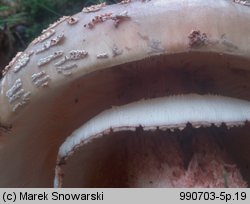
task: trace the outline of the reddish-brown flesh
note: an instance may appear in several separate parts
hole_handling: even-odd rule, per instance
[[[215,127],[194,129],[189,125],[182,131],[178,130],[174,132],[157,130],[153,132],[149,131],[144,131],[140,127],[134,132],[128,131],[113,133],[97,139],[80,148],[66,162],[66,166],[63,165],[64,173],[63,187],[77,186],[78,187],[247,187],[247,180],[249,183],[249,178],[245,174],[248,169],[247,164],[236,161],[234,155],[238,155],[234,150],[240,143],[236,138],[238,134],[242,133],[243,129],[249,129],[249,125],[243,128],[233,128],[231,132],[224,127],[217,128]],[[225,140],[232,141],[225,143]]]

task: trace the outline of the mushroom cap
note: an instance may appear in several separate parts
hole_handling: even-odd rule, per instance
[[[168,0],[155,0],[153,1],[133,1],[127,4],[105,5],[92,12],[81,12],[71,17],[64,17],[42,33],[40,37],[34,40],[23,53],[19,54],[10,64],[0,84],[0,162],[1,166],[0,187],[16,187],[27,186],[45,187],[53,185],[55,163],[59,146],[75,129],[98,113],[115,105],[121,105],[143,98],[167,95],[178,93],[180,89],[173,87],[178,83],[176,78],[172,78],[177,71],[179,76],[180,66],[187,72],[199,71],[201,77],[207,81],[211,78],[213,84],[205,91],[214,91],[218,94],[222,93],[227,96],[250,100],[249,84],[250,42],[250,8],[225,0]],[[158,78],[157,72],[168,74],[169,92],[159,90],[148,95],[144,87],[148,83]],[[197,91],[203,93],[200,88],[189,88],[183,92]],[[156,65],[160,64],[159,68],[149,66],[152,64]],[[128,95],[123,94],[130,91]]]

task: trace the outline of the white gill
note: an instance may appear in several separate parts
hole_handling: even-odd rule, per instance
[[[67,156],[73,149],[84,141],[92,136],[101,135],[107,133],[112,129],[114,131],[129,130],[133,130],[137,127],[141,126],[147,130],[153,130],[157,128],[162,129],[172,129],[174,128],[183,129],[189,121],[194,127],[207,126],[214,124],[219,126],[223,122],[229,126],[239,125],[243,125],[245,122],[250,120],[250,102],[243,100],[228,97],[213,95],[208,95],[188,94],[186,95],[182,95],[158,98],[146,100],[142,100],[118,107],[114,107],[99,114],[88,121],[70,135],[61,146],[59,150],[58,157],[59,159]]]

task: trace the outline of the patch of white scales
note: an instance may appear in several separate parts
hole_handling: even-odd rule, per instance
[[[58,58],[62,56],[63,55],[63,51],[59,50],[61,51],[57,51],[50,55],[44,58],[39,59],[38,63],[36,64],[40,67],[47,64],[53,60]]]
[[[36,87],[41,87],[39,86],[46,87],[47,87],[50,80],[49,74],[48,76],[45,71],[43,71],[41,72],[36,73],[31,76],[32,81]]]
[[[163,130],[168,129],[175,129],[173,128],[183,129],[187,123],[191,123],[194,127],[207,126],[214,124],[218,126],[224,123],[229,126],[234,126],[243,125],[246,121],[250,120],[250,102],[238,99],[221,96],[209,95],[187,94],[189,95],[182,95],[158,98],[147,100],[143,100],[107,110],[94,117],[72,133],[61,146],[59,150],[59,158],[67,157],[74,147],[82,143],[91,136],[95,136],[110,132],[111,130],[115,132],[123,130],[135,130],[135,128],[140,126],[146,130],[154,130],[158,128]]]
[[[36,54],[42,53],[43,52],[49,49],[54,46],[55,46],[61,42],[64,38],[64,34],[61,34],[59,35],[54,38],[50,40],[45,42],[42,46],[43,47],[41,47],[36,50]]]
[[[33,43],[34,45],[38,43],[42,42],[46,40],[55,34],[55,30],[53,29],[51,29],[47,31],[37,38],[32,41],[32,45]]]
[[[69,19],[71,17],[69,16],[64,16],[62,17],[52,24],[50,24],[48,28],[43,30],[42,33],[43,34],[51,30],[52,29],[53,29],[59,25],[60,24],[64,22],[64,21]]]
[[[33,51],[26,53],[22,53],[18,58],[16,64],[13,69],[13,70],[15,73],[19,72],[22,68],[26,66],[30,60],[30,57],[33,53]]]
[[[95,12],[100,10],[107,5],[106,4],[104,1],[104,3],[96,4],[98,5],[93,5],[88,7],[84,7],[82,10],[82,12],[86,13]]]
[[[71,50],[68,55],[63,58],[54,64],[56,65],[54,66],[60,66],[64,64],[69,61],[84,59],[86,56],[87,58],[88,52],[84,50]]]
[[[29,102],[31,93],[32,92],[26,91],[23,89],[23,83],[21,79],[19,77],[14,83],[9,90],[6,91],[6,97],[7,97],[10,104],[13,104],[12,112],[15,112],[20,108]]]

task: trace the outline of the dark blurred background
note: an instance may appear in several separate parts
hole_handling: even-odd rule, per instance
[[[66,15],[71,15],[81,11],[83,7],[89,6],[94,4],[98,4],[104,2],[103,0],[0,0],[0,79],[1,77],[1,71],[15,55],[19,51],[24,50],[32,40],[40,34],[42,30],[55,21],[60,17]],[[107,0],[106,3],[111,4],[119,2],[121,0]]]

